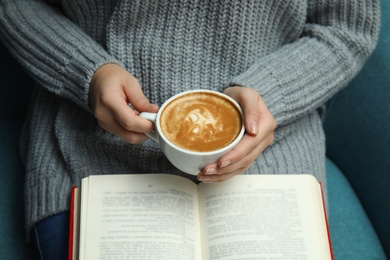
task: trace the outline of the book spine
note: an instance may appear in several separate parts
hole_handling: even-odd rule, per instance
[[[73,256],[74,238],[74,233],[75,229],[74,225],[74,221],[75,201],[75,193],[76,187],[72,187],[71,197],[70,214],[69,236],[68,255],[68,260],[73,260]]]
[[[320,191],[321,189],[321,195],[322,201],[325,220],[326,224],[327,234],[329,246],[331,259],[334,260],[333,250],[332,247],[330,231],[328,219],[327,212],[326,208],[324,195],[322,187],[322,183],[320,181],[320,187],[321,185]]]

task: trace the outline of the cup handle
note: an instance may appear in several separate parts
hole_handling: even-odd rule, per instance
[[[146,119],[150,121],[156,126],[156,120],[157,114],[155,113],[146,112],[142,112],[138,115],[141,117]],[[154,132],[144,133],[150,138],[158,143],[158,135],[156,131],[152,131]]]

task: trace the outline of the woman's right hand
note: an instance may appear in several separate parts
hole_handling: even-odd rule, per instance
[[[139,116],[139,112],[157,112],[158,106],[150,103],[144,94],[137,79],[122,67],[116,64],[106,64],[99,68],[94,74],[91,80],[89,94],[90,104],[96,118],[101,128],[122,138],[130,143],[135,144],[144,141],[149,138],[144,133],[152,131],[154,127],[153,123]],[[134,109],[129,106],[129,102]]]

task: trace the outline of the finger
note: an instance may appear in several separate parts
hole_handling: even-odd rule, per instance
[[[258,137],[262,139],[263,140],[269,138],[271,139],[269,143],[270,144],[273,142],[274,138],[274,132],[276,128],[276,123],[274,118],[267,108],[266,108],[264,104],[264,108],[261,110],[263,111],[260,118],[259,127],[259,133],[261,133],[261,136]]]
[[[266,142],[263,142],[259,145],[253,150],[237,161],[228,165],[228,166],[223,167],[219,167],[217,173],[214,175],[223,175],[231,172],[242,171],[242,172],[250,168],[260,153],[262,153],[268,145]]]
[[[206,175],[202,172],[203,173],[199,173],[198,177],[197,177],[199,181],[201,181],[204,183],[216,183],[224,181],[229,179],[233,177],[242,173],[244,171],[242,170],[241,169],[236,171],[227,173],[228,174],[214,175]]]
[[[222,157],[218,163],[220,166],[219,172],[222,173],[244,167],[249,168],[260,154],[270,145],[271,145],[274,139],[273,133],[266,137],[259,143],[256,144],[250,140],[252,138],[248,138],[248,141],[253,145],[247,145],[244,143],[236,149],[233,149],[231,154],[225,154],[226,157]],[[234,162],[229,164],[223,162],[227,161]],[[231,168],[224,169],[229,166]],[[239,166],[234,166],[234,164],[237,165]]]
[[[154,104],[151,104],[144,94],[139,84],[138,80],[134,77],[129,77],[127,81],[124,85],[124,89],[128,100],[129,102],[134,108],[135,109],[140,112],[157,112],[158,108],[158,106]]]
[[[240,87],[233,87],[225,90],[226,95],[227,94],[237,101],[241,106],[243,110],[245,127],[248,133],[252,135],[257,135],[259,132],[258,126],[262,112],[259,105],[261,97],[256,91],[251,89]]]
[[[122,93],[113,91],[105,94],[100,100],[99,109],[95,110],[95,115],[98,120],[99,124],[102,128],[123,138],[128,140],[129,139],[124,137],[130,134],[123,131],[142,133],[149,132],[153,131],[154,127],[153,123],[146,119],[142,118],[133,110],[129,107],[126,101],[123,97]]]
[[[203,171],[202,170],[203,175],[220,175],[229,174],[232,172],[242,172],[249,168],[253,163],[256,159],[258,155],[264,151],[271,141],[272,137],[268,137],[268,138],[259,144],[260,145],[253,146],[253,149],[249,149],[247,153],[239,149],[234,149],[229,153],[235,153],[238,159],[234,161],[232,160],[227,164],[223,165],[222,166],[220,162],[212,164],[206,166]],[[249,136],[250,139],[254,137]],[[227,162],[226,160],[223,162]],[[223,158],[220,159],[224,160]]]
[[[248,145],[252,145],[253,137],[248,135],[244,136],[244,137],[242,142],[226,155],[219,160],[218,162],[205,166],[203,170],[199,176],[204,175],[208,176],[213,175],[220,175],[229,173],[237,171],[241,169],[244,170],[244,168],[249,168],[258,155],[257,150],[263,149],[259,146],[252,146],[252,150],[251,148],[247,149]],[[228,154],[230,157],[225,158]]]
[[[111,105],[107,106],[111,115],[122,128],[128,131],[136,132],[141,133],[149,132],[153,131],[154,127],[153,123],[148,120],[141,117],[133,110],[128,105],[125,100],[121,99],[113,99]]]
[[[148,136],[142,133],[132,132],[127,131],[127,130],[122,128],[118,123],[114,121],[114,122],[107,124],[103,123],[99,123],[100,127],[107,131],[108,132],[113,134],[128,142],[132,144],[137,144],[141,143],[145,141],[150,138]]]
[[[241,142],[228,153],[221,157],[218,162],[218,167],[220,168],[224,168],[237,162],[249,154],[254,151],[256,151],[261,148],[260,147],[261,141],[259,141],[253,136],[247,134],[246,133],[241,141]]]
[[[248,100],[243,107],[244,117],[245,128],[246,128],[248,133],[255,136],[259,133],[259,123],[261,115],[261,112],[259,108],[258,101],[259,97],[255,98],[257,99],[248,99]]]

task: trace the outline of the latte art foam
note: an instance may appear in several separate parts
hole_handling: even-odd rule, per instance
[[[180,147],[188,150],[202,152],[217,150],[226,146],[236,139],[241,129],[241,115],[237,108],[229,100],[212,93],[202,93],[194,92],[178,97],[167,105],[161,115],[160,122],[161,128],[164,134],[171,142]]]

